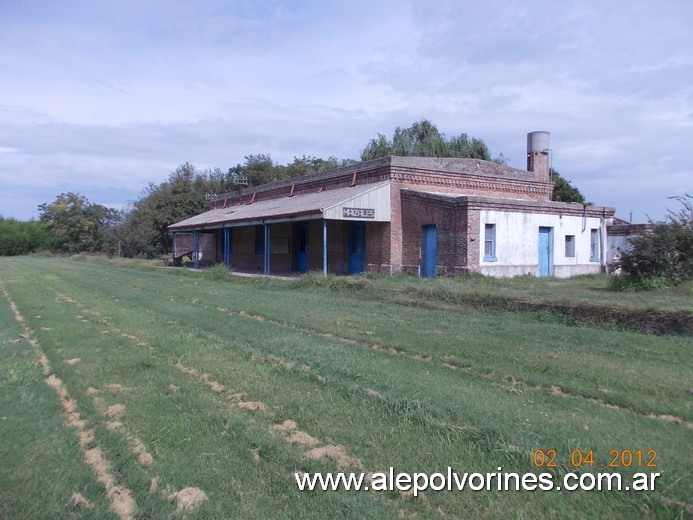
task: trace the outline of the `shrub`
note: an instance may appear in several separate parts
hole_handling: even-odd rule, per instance
[[[215,264],[215,265],[203,271],[203,279],[211,281],[228,281],[232,279],[231,270],[223,264]]]
[[[46,225],[39,222],[32,221],[24,222],[13,219],[4,219],[0,216],[0,256],[5,256],[24,255],[38,251],[47,248],[50,242],[50,238]]]
[[[313,271],[304,275],[292,282],[291,287],[299,289],[308,288],[322,288],[334,292],[357,291],[365,288],[370,284],[365,276],[343,276],[331,274],[325,277],[321,271]]]
[[[665,222],[653,223],[651,228],[631,240],[632,249],[622,253],[617,265],[621,270],[621,275],[612,279],[612,288],[618,290],[646,290],[677,285],[688,280],[693,280],[693,195],[687,195],[673,198],[682,204],[682,209],[676,212],[669,210]]]

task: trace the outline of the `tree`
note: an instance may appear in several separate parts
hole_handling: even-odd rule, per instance
[[[239,164],[234,168],[230,169],[230,173],[232,172],[237,175],[246,177],[248,182],[248,186],[256,186],[279,179],[283,177],[282,173],[272,160],[270,154],[252,154],[245,156],[245,164]]]
[[[621,268],[621,275],[615,278],[614,285],[616,289],[646,289],[661,286],[674,286],[689,280],[693,280],[693,195],[685,194],[684,196],[670,197],[683,205],[679,211],[668,210],[665,220],[657,223],[650,221],[651,226],[638,236],[631,239],[632,249],[622,252],[616,266]]]
[[[310,156],[294,157],[294,161],[286,165],[280,165],[275,163],[269,154],[257,154],[245,156],[245,164],[238,164],[228,170],[228,177],[232,184],[231,188],[226,191],[232,191],[240,189],[245,186],[233,185],[233,179],[243,178],[247,179],[247,186],[251,187],[260,185],[277,180],[303,176],[356,163],[352,160],[341,160],[331,156],[326,159]]]
[[[438,157],[449,157],[472,158],[489,161],[491,160],[490,153],[484,141],[474,138],[470,138],[465,134],[447,139],[432,122],[422,118],[422,121],[415,122],[408,128],[396,127],[391,140],[380,134],[366,145],[361,154],[361,159],[365,161],[390,155],[405,156]],[[500,163],[504,159],[501,154]]]
[[[115,234],[120,244],[120,251],[123,256],[140,256],[153,257],[159,254],[171,252],[171,240],[168,230],[169,225],[201,213],[210,207],[208,195],[216,195],[238,189],[234,182],[235,174],[232,168],[227,174],[218,168],[198,172],[194,165],[187,162],[177,167],[169,176],[167,180],[158,185],[151,183],[143,191],[139,199],[133,203],[123,217],[122,223]],[[250,162],[256,166],[265,160],[253,157]]]
[[[144,256],[151,257],[171,251],[171,239],[167,226],[198,214],[210,208],[210,204],[207,196],[213,194],[217,195],[238,190],[245,186],[237,183],[237,179],[244,178],[250,187],[281,179],[305,175],[346,164],[349,161],[342,161],[332,157],[325,159],[304,156],[285,166],[275,164],[269,154],[245,155],[245,163],[237,165],[224,172],[218,168],[200,172],[191,164],[186,162],[171,173],[168,180],[158,185],[150,184],[125,215],[123,223],[114,234],[121,245],[120,252],[125,256]]]
[[[42,223],[32,220],[27,222],[18,221],[14,219],[5,219],[0,216],[0,256],[4,256],[25,255],[43,249],[48,248],[50,236],[46,225]]]
[[[341,160],[331,156],[325,159],[305,155],[300,158],[294,157],[293,162],[281,168],[284,170],[286,178],[293,178],[312,174],[345,166],[357,163],[353,160]]]
[[[579,189],[573,186],[570,181],[562,177],[559,172],[551,168],[551,176],[554,186],[552,196],[552,201],[565,202],[575,202],[583,204],[586,204],[586,199]]]
[[[170,251],[170,237],[167,229],[169,225],[200,213],[210,207],[205,195],[210,192],[218,193],[223,190],[225,176],[220,172],[198,172],[192,164],[185,162],[170,174],[168,180],[158,185],[150,183],[138,200],[133,203],[124,221],[120,234],[122,245],[121,251],[124,256],[145,256],[150,257]]]
[[[39,205],[40,217],[40,222],[46,224],[51,236],[51,249],[66,252],[85,252],[101,251],[104,245],[105,238],[104,231],[107,227],[114,225],[117,220],[117,211],[98,204],[92,204],[83,196],[71,192],[59,194],[54,202]]]

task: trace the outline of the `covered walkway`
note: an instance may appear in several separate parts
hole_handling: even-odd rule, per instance
[[[173,236],[173,259],[191,254],[196,269],[203,265],[221,263],[242,272],[270,275],[275,270],[279,272],[303,272],[319,269],[324,273],[352,274],[365,271],[368,257],[377,262],[381,262],[383,237],[389,232],[390,212],[390,183],[386,181],[326,190],[319,189],[310,193],[294,194],[293,186],[287,196],[255,201],[255,194],[244,203],[230,204],[225,201],[221,206],[168,227]]]

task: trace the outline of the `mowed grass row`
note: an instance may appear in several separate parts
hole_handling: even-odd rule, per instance
[[[374,302],[352,294],[338,294],[237,280],[224,284],[152,270],[142,271],[67,260],[34,258],[3,262],[2,280],[33,328],[56,373],[64,380],[96,430],[96,442],[113,454],[118,473],[134,493],[142,514],[170,514],[174,506],[149,488],[152,477],[177,490],[190,485],[203,489],[210,499],[197,510],[198,517],[222,515],[250,517],[329,516],[395,516],[400,513],[433,516],[437,511],[459,517],[560,516],[633,517],[646,511],[667,516],[681,510],[673,501],[685,501],[691,494],[690,428],[645,417],[650,413],[690,417],[685,385],[691,381],[690,346],[681,338],[663,338],[561,325],[529,314],[434,311]],[[556,448],[564,462],[572,449],[593,449],[598,463],[607,463],[610,448],[657,449],[660,479],[657,493],[430,492],[424,500],[406,501],[396,494],[346,492],[299,494],[292,480],[293,471],[337,470],[334,461],[309,459],[303,446],[288,443],[271,428],[290,418],[322,445],[340,445],[367,470],[444,471],[448,465],[459,471],[532,471],[532,450]],[[123,428],[143,441],[155,459],[151,468],[141,468],[120,432],[108,430],[88,391],[91,386],[107,404],[123,404]],[[205,373],[229,389],[267,406],[266,412],[243,410],[175,366],[179,363]],[[633,411],[608,408],[583,398],[591,395],[620,400]],[[547,391],[552,385],[576,393],[574,398]],[[121,391],[109,391],[107,385],[120,385]],[[81,361],[71,366],[65,361],[79,357]],[[413,357],[431,356],[430,362]],[[647,368],[647,376],[634,381]]]
[[[472,295],[497,297],[501,296],[509,299],[544,303],[591,306],[596,304],[610,308],[623,308],[635,310],[681,311],[690,315],[693,310],[691,299],[693,295],[693,282],[688,282],[675,287],[657,291],[629,292],[614,291],[609,288],[611,278],[607,275],[583,275],[567,279],[541,278],[529,275],[521,276],[510,279],[499,279],[473,275],[462,278],[439,278],[432,285],[432,292],[436,292],[447,298],[453,298],[458,295]],[[394,286],[401,292],[417,294],[421,291],[421,285],[415,277],[402,277]],[[385,278],[383,283],[377,280],[372,284],[386,290],[393,288],[393,283]]]
[[[89,468],[86,464],[74,433],[64,427],[62,408],[54,391],[44,382],[45,376],[34,349],[27,340],[22,325],[16,321],[7,300],[0,293],[0,518],[82,518],[82,511],[71,504],[73,493],[79,493],[92,504],[89,510],[95,517],[107,517],[109,506],[103,492],[103,486],[95,481]]]
[[[265,286],[239,281],[222,294],[218,290],[226,284],[202,283],[197,275],[194,292],[185,284],[161,286],[157,278],[152,278],[147,271],[124,275],[116,270],[104,274],[124,294],[147,294],[164,313],[170,312],[168,302],[173,297],[176,302],[204,308],[204,314],[196,321],[206,328],[223,319],[226,313],[244,313],[300,328],[305,332],[325,333],[356,341],[362,345],[393,348],[486,375],[494,373],[498,380],[518,379],[530,386],[542,385],[546,388],[556,385],[566,392],[635,410],[643,414],[671,414],[693,422],[693,409],[691,405],[690,338],[673,337],[659,338],[636,333],[627,333],[587,327],[566,327],[551,316],[534,313],[478,312],[468,308],[462,313],[451,311],[433,311],[408,306],[390,305],[362,298],[358,293],[337,294],[326,291],[292,289],[285,284]]]

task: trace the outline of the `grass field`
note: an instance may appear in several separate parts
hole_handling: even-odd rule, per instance
[[[218,271],[199,273],[102,260],[25,257],[0,260],[0,496],[0,518],[661,518],[693,518],[693,342],[690,336],[655,336],[621,329],[615,325],[572,325],[548,312],[515,311],[473,304],[473,298],[447,298],[435,309],[435,294],[475,292],[604,305],[691,313],[693,298],[685,289],[664,300],[604,292],[604,280],[586,279],[540,285],[530,279],[511,282],[465,281],[304,279],[296,282],[228,277]],[[604,471],[661,473],[655,491],[428,491],[416,498],[404,493],[367,491],[299,492],[294,472],[380,471],[444,473],[450,465],[456,472],[542,472],[532,464],[535,449],[557,452],[556,480],[575,468],[580,473]],[[656,468],[628,467],[609,468],[610,450],[656,450]],[[593,451],[595,466],[571,467],[571,451]],[[422,291],[428,291],[425,304],[416,304]]]

